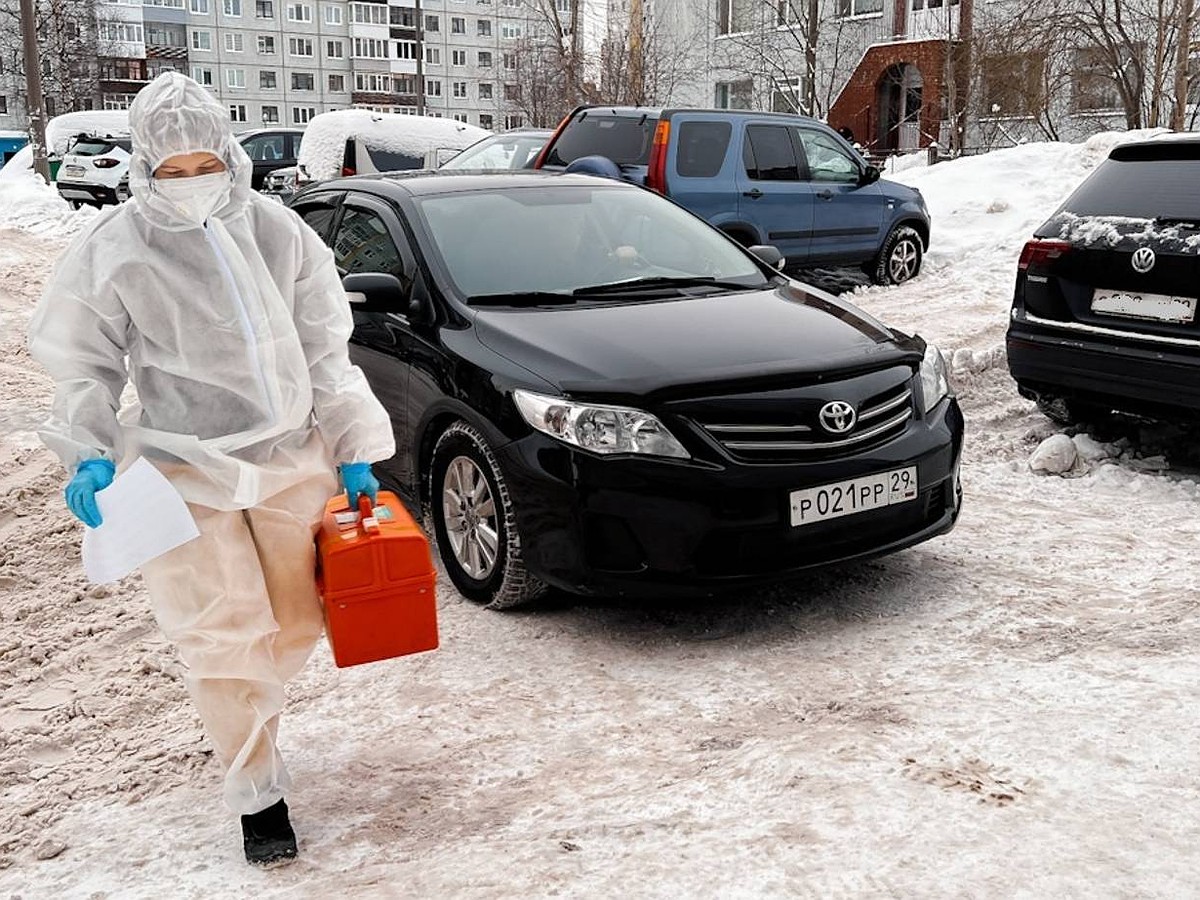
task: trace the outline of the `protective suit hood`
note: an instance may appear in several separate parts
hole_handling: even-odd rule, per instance
[[[209,152],[219,157],[227,167],[232,185],[229,200],[214,213],[217,218],[228,221],[244,213],[251,193],[252,162],[234,136],[228,113],[208,90],[187,76],[174,72],[165,72],[141,90],[131,106],[129,115],[133,150],[130,165],[129,186],[141,214],[154,225],[171,230],[182,230],[199,227],[187,219],[157,191],[153,173],[163,161],[172,156],[198,152]]]

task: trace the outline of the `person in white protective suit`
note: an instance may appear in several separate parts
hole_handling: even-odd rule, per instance
[[[300,670],[322,632],[323,618],[314,578],[314,534],[329,498],[338,490],[336,463],[353,508],[360,493],[373,497],[378,487],[369,464],[389,458],[395,450],[390,419],[347,354],[352,318],[330,250],[294,212],[251,191],[252,162],[234,138],[227,112],[206,89],[180,73],[165,73],[142,90],[130,109],[132,201],[101,213],[60,258],[30,325],[30,352],[52,375],[58,391],[42,437],[73,476],[67,490],[68,506],[91,528],[101,524],[94,496],[112,481],[116,467],[143,456],[163,472],[188,503],[201,536],[142,567],[156,618],[187,666],[186,682],[217,756],[225,768],[225,800],[242,819],[244,852],[251,863],[273,863],[296,855],[296,843],[283,796],[290,784],[276,740],[285,682]],[[121,411],[121,394],[128,380],[135,386],[138,403]]]

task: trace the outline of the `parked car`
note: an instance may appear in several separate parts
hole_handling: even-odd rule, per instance
[[[360,109],[327,112],[314,117],[307,126],[307,136],[299,154],[295,179],[295,189],[340,176],[430,168],[437,167],[441,155],[462,150],[489,134],[483,129],[446,118],[380,113]]]
[[[278,199],[285,202],[296,192],[297,167],[293,166],[273,170],[265,177],[261,191],[264,194]]]
[[[457,154],[437,168],[445,170],[468,171],[502,171],[532,168],[541,150],[553,133],[547,130],[524,129],[486,137]]]
[[[1021,251],[1007,336],[1008,365],[1022,395],[1033,400],[1052,418],[1067,423],[1104,419],[1114,411],[1158,419],[1200,418],[1200,329],[1196,317],[1200,293],[1200,137],[1145,141],[1118,146],[1035,233]]]
[[[777,245],[791,266],[859,264],[878,284],[899,284],[918,275],[929,238],[931,217],[918,190],[883,179],[840,134],[814,119],[802,116],[733,110],[655,109],[622,107],[580,107],[565,119],[541,153],[534,167],[562,169],[583,157],[602,156],[617,164],[626,178],[654,189],[701,216],[744,245]]]
[[[131,149],[130,137],[124,136],[97,136],[80,133],[68,145],[57,174],[57,185],[60,195],[77,208],[85,204],[100,206],[119,203],[117,189],[123,178],[127,178]]]
[[[497,609],[530,600],[548,584],[576,593],[692,595],[793,576],[809,567],[892,552],[949,531],[960,511],[959,463],[964,422],[936,347],[884,326],[845,301],[786,279],[773,267],[780,254],[770,246],[747,249],[655,193],[615,180],[533,173],[469,174],[439,173],[339,179],[298,194],[292,206],[332,248],[356,321],[350,352],[391,414],[399,452],[378,471],[410,500],[427,508],[447,574],[463,595]]]
[[[270,128],[238,133],[237,139],[249,156],[253,163],[252,186],[254,190],[262,190],[267,176],[278,169],[295,166],[299,149],[304,133],[302,129],[284,128]]]

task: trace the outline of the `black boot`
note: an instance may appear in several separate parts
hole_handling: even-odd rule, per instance
[[[289,820],[287,805],[281,798],[277,803],[255,814],[240,816],[244,839],[244,849],[247,861],[255,865],[266,866],[297,857],[296,837]]]

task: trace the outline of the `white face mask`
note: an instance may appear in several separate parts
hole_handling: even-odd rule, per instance
[[[196,225],[201,225],[215,212],[228,202],[232,185],[228,170],[210,174],[179,178],[154,178],[154,191],[169,203],[182,218]]]

